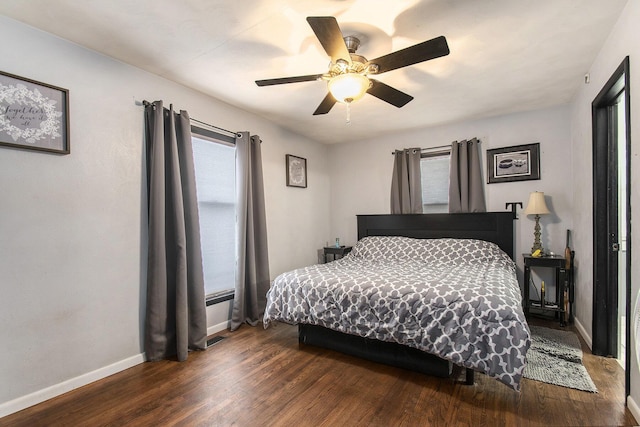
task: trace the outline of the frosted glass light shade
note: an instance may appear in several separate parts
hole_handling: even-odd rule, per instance
[[[547,207],[545,201],[543,192],[531,192],[528,203],[523,213],[526,215],[538,215],[551,214]]]
[[[332,95],[338,102],[349,103],[362,98],[370,86],[370,81],[366,76],[354,73],[345,73],[333,77],[328,83],[328,88]]]

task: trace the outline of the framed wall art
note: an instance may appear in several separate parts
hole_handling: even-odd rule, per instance
[[[4,146],[62,154],[70,154],[69,135],[69,90],[6,73],[0,71],[0,146]]]
[[[487,164],[488,184],[494,183],[509,182],[540,179],[540,143],[521,145],[487,150]]]
[[[287,154],[286,157],[286,186],[294,187],[307,188],[307,159],[296,156]]]

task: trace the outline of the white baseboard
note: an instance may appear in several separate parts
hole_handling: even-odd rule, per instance
[[[640,421],[640,408],[633,398],[631,396],[627,396],[627,400],[626,403],[629,410],[637,421]],[[574,324],[576,328],[583,338],[590,349],[592,349],[592,342],[591,337],[587,334],[586,330],[579,320],[579,319],[574,318]],[[626,369],[623,365],[621,369]]]
[[[0,403],[0,418],[27,408],[88,384],[129,368],[144,362],[145,360],[144,352],[113,364],[62,382],[46,388],[15,399],[4,403]],[[207,327],[207,335],[212,335],[229,328],[230,321],[227,320],[218,324]]]
[[[4,403],[0,403],[0,418],[19,411],[65,393],[109,376],[144,362],[145,358],[144,353],[136,355],[90,372],[29,394]]]
[[[576,328],[590,349],[592,349],[592,340],[590,335],[589,335],[584,327],[578,318],[574,318],[574,324]]]
[[[640,421],[640,408],[638,405],[631,396],[627,396],[627,406],[629,410],[636,420],[637,423],[639,419]]]
[[[229,328],[230,326],[230,320],[228,321],[222,322],[218,324],[210,326],[207,329],[207,336],[209,336]]]

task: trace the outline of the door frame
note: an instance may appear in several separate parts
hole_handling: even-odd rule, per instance
[[[631,244],[630,155],[631,144],[630,125],[630,86],[629,57],[627,56],[619,66],[596,97],[592,103],[593,169],[593,306],[592,329],[592,354],[607,356],[617,356],[617,346],[618,334],[617,317],[618,311],[617,254],[612,251],[612,244],[618,243],[617,229],[611,234],[611,228],[618,218],[617,189],[608,192],[608,186],[617,183],[618,164],[617,153],[616,127],[612,126],[618,118],[613,106],[623,91],[625,100],[624,121],[625,119],[626,169],[627,250],[625,263],[626,267],[626,288],[627,298],[626,313],[625,396],[629,395],[630,380],[631,336],[630,326],[631,322]]]

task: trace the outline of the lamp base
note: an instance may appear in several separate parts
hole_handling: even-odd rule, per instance
[[[541,244],[540,238],[541,234],[541,231],[539,221],[540,217],[537,213],[535,216],[534,238],[534,242],[531,251],[533,254],[536,250],[540,250],[540,253],[544,253],[544,250]]]

